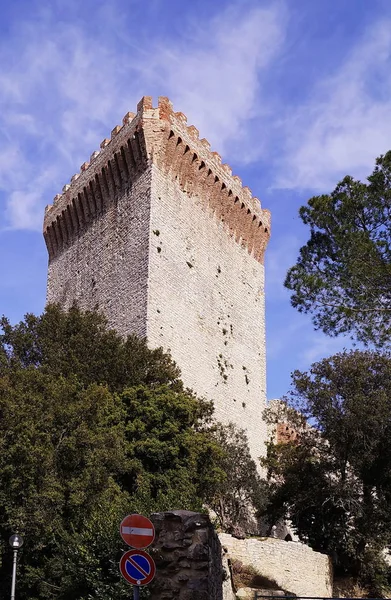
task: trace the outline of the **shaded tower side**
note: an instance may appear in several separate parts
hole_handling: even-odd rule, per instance
[[[75,302],[83,309],[100,309],[107,315],[110,325],[124,335],[131,333],[144,337],[146,333],[151,180],[151,168],[145,146],[143,134],[130,112],[124,119],[123,127],[114,129],[110,140],[103,140],[100,151],[93,154],[90,163],[82,164],[81,173],[72,178],[70,185],[64,186],[62,195],[55,196],[54,204],[45,210],[44,234],[49,253],[47,301],[60,303],[64,308],[68,308]]]

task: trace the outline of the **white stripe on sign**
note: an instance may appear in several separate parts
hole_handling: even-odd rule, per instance
[[[123,526],[122,529],[122,533],[125,534],[132,535],[149,536],[153,536],[153,529],[147,528],[127,527]]]

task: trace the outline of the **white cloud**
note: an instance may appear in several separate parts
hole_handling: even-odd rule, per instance
[[[42,212],[36,208],[42,205],[42,190],[48,189],[53,181],[60,175],[57,166],[51,166],[49,162],[48,167],[44,167],[28,182],[24,181],[24,186],[21,188],[16,188],[9,194],[5,212],[7,219],[10,224],[17,224],[18,228],[23,229],[32,229],[41,230],[42,226]],[[16,184],[16,178],[14,183]]]
[[[18,174],[19,170],[20,161],[21,161],[20,151],[16,143],[7,141],[6,145],[0,152],[0,186],[3,187],[7,186],[10,180],[14,178],[14,173]]]
[[[244,159],[244,155],[250,153],[250,145],[243,142],[251,127],[250,120],[260,118],[269,102],[263,101],[262,77],[268,71],[283,45],[286,16],[283,4],[277,2],[269,7],[255,6],[246,10],[240,2],[214,18],[205,29],[204,23],[197,25],[178,42],[160,43],[153,50],[154,60],[149,64],[148,75],[151,81],[159,81],[161,87],[166,89],[174,102],[200,130],[201,136],[207,136],[210,142],[223,154],[229,146],[230,153]]]
[[[391,20],[383,19],[373,25],[362,38],[357,40],[348,57],[333,76],[317,82],[308,101],[281,120],[280,125],[285,140],[274,187],[308,189],[325,192],[333,189],[340,178],[347,174],[362,178],[371,173],[375,157],[389,149],[391,145],[391,75],[390,64],[391,42]]]
[[[265,166],[274,168],[274,187],[330,190],[346,172],[361,178],[369,173],[377,155],[389,149],[391,136],[391,22],[385,19],[375,24],[355,45],[334,76],[314,82],[309,98],[299,107],[269,83],[276,64],[283,72],[284,62],[278,62],[284,51],[288,14],[283,3],[250,3],[237,0],[224,9],[215,8],[214,16],[206,24],[204,18],[183,24],[176,37],[151,39],[140,33],[137,22],[124,21],[118,5],[103,6],[92,14],[90,22],[81,21],[72,2],[75,17],[65,22],[55,18],[50,7],[37,14],[34,23],[20,21],[17,34],[0,42],[0,88],[0,134],[4,142],[0,152],[0,191],[4,206],[0,208],[0,227],[39,229],[44,207],[61,188],[127,111],[133,110],[142,94],[168,95],[174,103],[225,158],[245,162],[263,159]],[[276,279],[281,277],[281,255],[269,257],[269,284],[278,294]]]
[[[343,350],[352,348],[352,343],[349,338],[339,337],[327,337],[321,332],[311,332],[307,337],[305,347],[305,349],[301,351],[298,357],[299,359],[299,363],[298,367],[308,369],[311,364],[322,359],[343,351]]]
[[[106,47],[99,37],[84,30],[79,26],[52,22],[45,16],[32,27],[22,23],[20,35],[23,40],[23,52],[18,52],[5,41],[0,46],[0,61],[4,65],[0,77],[0,84],[3,92],[0,102],[0,130],[5,141],[0,157],[0,187],[5,199],[5,208],[0,213],[1,227],[40,229],[43,216],[43,205],[50,203],[53,196],[97,147],[102,137],[106,136],[117,121],[139,98],[140,93],[135,85],[131,91],[130,79],[124,82],[123,69],[120,53]],[[19,38],[13,42],[16,48],[22,44]],[[17,58],[11,62],[10,57],[12,50]]]
[[[38,192],[22,190],[24,191],[13,191],[10,195],[7,204],[6,214],[11,224],[17,224],[18,228],[25,229],[39,229],[42,220],[36,209],[40,202],[41,198]]]
[[[74,19],[67,22],[56,20],[49,7],[42,11],[33,23],[19,23],[18,37],[0,42],[0,61],[3,66],[0,76],[0,132],[4,131],[5,147],[0,156],[0,187],[5,199],[5,210],[0,211],[1,227],[40,229],[43,208],[61,188],[127,111],[134,110],[139,97],[152,93],[170,96],[178,110],[182,110],[221,153],[233,139],[237,140],[237,154],[243,158],[243,146],[240,142],[248,131],[249,119],[256,117],[262,73],[271,63],[283,40],[284,16],[283,5],[276,3],[269,9],[236,2],[226,11],[219,11],[206,27],[203,19],[185,27],[181,37],[154,41],[138,39],[137,22],[132,31],[122,29],[114,8],[93,13],[94,25]]]
[[[308,370],[313,363],[345,350],[349,350],[354,347],[361,348],[359,344],[355,346],[349,337],[328,337],[321,331],[314,331],[311,321],[309,316],[298,313],[292,309],[273,307],[273,314],[268,315],[272,318],[269,324],[267,332],[267,355],[269,361],[281,361],[282,365],[285,358],[293,363],[293,367],[302,370]]]

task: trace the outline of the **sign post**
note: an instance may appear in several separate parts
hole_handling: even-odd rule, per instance
[[[133,596],[134,600],[139,600],[139,591],[141,586],[147,585],[151,582],[155,575],[156,569],[153,559],[143,549],[147,547],[154,541],[155,533],[153,523],[147,518],[141,515],[133,514],[128,516],[121,522],[120,529],[120,534],[125,543],[133,548],[124,553],[120,561],[120,570],[121,574],[127,582],[133,585]]]

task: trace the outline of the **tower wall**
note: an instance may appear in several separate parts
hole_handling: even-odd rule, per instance
[[[216,419],[226,423],[230,421],[247,430],[251,454],[255,459],[265,453],[266,427],[261,417],[266,401],[266,385],[264,301],[264,266],[250,255],[245,247],[237,243],[220,219],[216,218],[197,196],[190,196],[182,190],[178,182],[154,166],[152,182],[151,227],[151,244],[149,266],[147,339],[152,346],[161,346],[170,350],[174,359],[181,368],[184,382],[201,396],[214,400]]]
[[[196,127],[188,126],[184,115],[173,111],[171,103],[165,98],[160,98],[158,107],[153,109],[151,97],[143,97],[137,108],[137,114],[127,113],[121,126],[114,127],[110,140],[103,140],[101,147],[62,190],[45,212],[44,234],[49,253],[48,302],[58,302],[67,309],[75,301],[84,309],[100,308],[107,315],[110,325],[124,335],[132,333],[147,337],[149,345],[169,349],[181,370],[184,383],[198,395],[214,401],[217,419],[225,423],[232,422],[247,430],[252,456],[256,459],[263,453],[267,430],[261,418],[266,396],[264,277],[263,257],[270,233],[270,214],[221,160],[205,139],[200,140]]]
[[[55,255],[49,264],[48,273],[47,302],[57,302],[67,309],[75,302],[84,310],[98,308],[106,314],[110,326],[125,335],[133,332],[141,337],[146,337],[148,274],[151,168],[149,167],[131,186],[112,200],[100,214],[95,215],[87,225],[75,230],[61,252]]]

